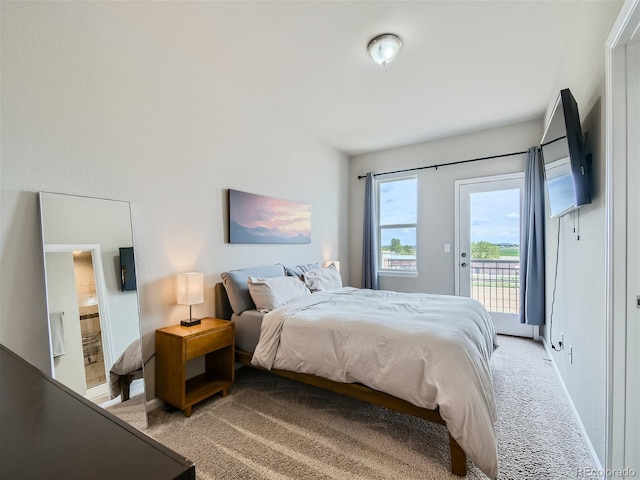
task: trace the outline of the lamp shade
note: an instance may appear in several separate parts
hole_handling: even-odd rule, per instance
[[[338,272],[340,272],[340,261],[336,260],[328,260],[330,261],[326,261],[323,263],[323,267],[327,267],[333,264]]]
[[[196,272],[177,274],[177,304],[190,305],[199,304],[204,302],[203,289],[204,291],[203,280],[203,274]]]
[[[384,34],[376,37],[370,41],[367,48],[373,60],[378,64],[385,66],[393,60],[403,44],[401,40],[396,34]]]

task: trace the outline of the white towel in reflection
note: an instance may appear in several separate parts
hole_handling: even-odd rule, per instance
[[[66,348],[63,322],[64,312],[55,312],[50,314],[50,328],[52,348],[52,354],[54,358],[66,354]]]

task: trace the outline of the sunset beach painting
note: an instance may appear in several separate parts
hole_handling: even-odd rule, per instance
[[[311,243],[311,212],[310,205],[229,189],[229,243],[277,243],[281,244],[306,243]]]

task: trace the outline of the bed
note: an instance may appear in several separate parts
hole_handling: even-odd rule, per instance
[[[129,345],[116,361],[113,365],[109,373],[110,380],[109,382],[110,398],[112,399],[121,394],[121,402],[129,400],[131,383],[135,380],[143,378],[143,370],[141,349],[140,340],[137,339]]]
[[[311,286],[308,275],[312,272],[327,273],[311,264],[304,269],[279,265],[224,272],[222,284],[216,284],[216,316],[234,321],[236,330],[236,359],[241,363],[447,426],[449,433],[452,474],[466,476],[467,456],[490,478],[497,478],[497,442],[495,433],[496,411],[488,359],[496,345],[496,335],[489,315],[477,301],[459,297],[364,290],[333,284],[307,295],[299,295],[276,308],[259,311],[248,287],[253,279],[273,281],[288,274]]]

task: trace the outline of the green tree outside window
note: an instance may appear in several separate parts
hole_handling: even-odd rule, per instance
[[[481,241],[477,242],[471,242],[471,259],[500,259],[500,251],[498,245],[496,245],[486,241]]]

